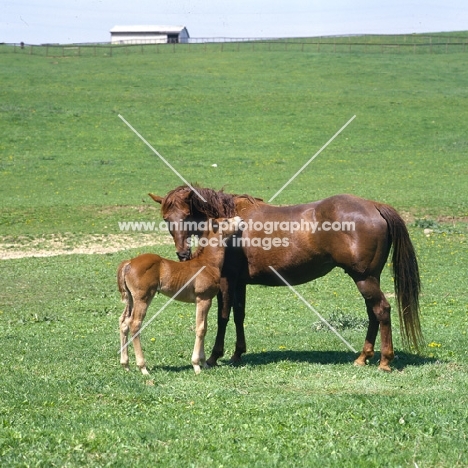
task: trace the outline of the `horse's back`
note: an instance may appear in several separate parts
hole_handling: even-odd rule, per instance
[[[338,265],[350,273],[355,272],[376,271],[381,269],[388,255],[389,243],[387,224],[376,207],[379,203],[350,195],[337,195],[322,200],[305,204],[275,207],[263,205],[250,214],[250,225],[254,227],[256,222],[270,227],[270,231],[251,231],[243,233],[245,243],[244,252],[247,258],[250,280],[261,283],[268,282],[271,272],[270,266],[282,272],[294,283],[306,282],[324,275]],[[274,239],[279,239],[274,246]]]

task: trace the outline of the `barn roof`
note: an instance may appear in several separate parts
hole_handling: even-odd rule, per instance
[[[111,33],[173,33],[179,33],[185,29],[185,26],[154,25],[131,25],[127,26],[117,25],[110,30]]]

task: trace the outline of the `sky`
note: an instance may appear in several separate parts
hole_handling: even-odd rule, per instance
[[[302,37],[357,34],[400,34],[468,30],[468,0],[230,0],[42,0],[0,0],[0,42],[13,43],[23,42],[27,44],[105,42],[110,41],[110,29],[116,25],[167,25],[186,26],[191,38],[265,38]]]

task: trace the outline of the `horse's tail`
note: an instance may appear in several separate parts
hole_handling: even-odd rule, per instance
[[[126,311],[130,316],[133,309],[133,297],[128,287],[125,279],[126,273],[128,269],[130,264],[130,260],[125,260],[119,265],[117,275],[117,280],[119,291],[121,295],[121,299],[127,306]]]
[[[387,223],[390,237],[393,244],[393,257],[392,257],[394,280],[395,293],[398,307],[400,322],[400,328],[403,344],[404,346],[413,345],[418,352],[423,344],[423,337],[420,324],[419,313],[419,297],[421,286],[418,264],[415,251],[405,224],[401,217],[393,207],[387,205],[379,204],[376,207]]]

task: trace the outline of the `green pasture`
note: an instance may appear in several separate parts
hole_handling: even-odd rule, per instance
[[[239,368],[227,364],[234,347],[234,326],[229,325],[225,356],[218,367],[195,377],[190,362],[194,338],[194,306],[174,302],[143,332],[142,341],[151,376],[146,378],[136,370],[131,350],[131,373],[119,368],[118,318],[122,310],[114,276],[120,260],[150,250],[174,259],[174,248],[157,233],[147,233],[155,245],[100,255],[66,255],[0,260],[0,341],[2,345],[0,389],[0,466],[220,466],[467,467],[468,405],[468,315],[467,272],[468,162],[468,52],[413,53],[411,49],[383,53],[311,47],[241,47],[198,44],[185,48],[149,48],[134,54],[119,48],[112,55],[48,56],[0,45],[0,254],[32,246],[61,235],[70,249],[93,236],[120,236],[118,221],[161,221],[158,209],[147,196],[149,191],[162,195],[182,182],[120,119],[119,113],[190,182],[234,193],[248,193],[267,200],[355,114],[353,122],[274,200],[277,204],[301,203],[345,192],[390,203],[405,217],[418,254],[422,280],[421,313],[426,345],[419,356],[401,348],[397,314],[393,313],[396,356],[390,375],[377,370],[378,355],[365,369],[352,366],[354,356],[287,288],[248,287],[246,330],[248,352]],[[362,347],[366,328],[364,302],[350,280],[339,270],[296,289],[358,349]],[[396,313],[390,268],[385,271],[381,282]],[[206,350],[213,346],[217,314],[211,310]],[[158,296],[149,310],[150,318],[167,300]]]

